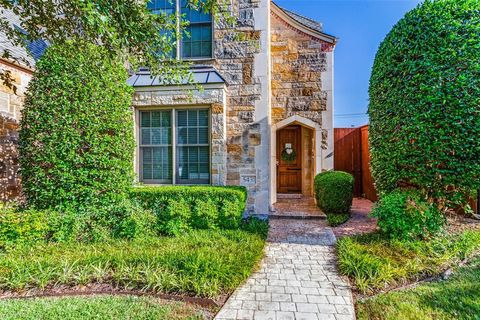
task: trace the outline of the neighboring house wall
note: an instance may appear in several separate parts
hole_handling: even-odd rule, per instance
[[[26,89],[33,73],[28,69],[17,66],[7,61],[0,60],[0,70],[10,71],[11,75],[15,82],[16,90],[15,94],[12,89],[7,87],[0,80],[0,113],[14,119],[19,120],[21,116],[21,110],[24,103]]]
[[[4,116],[0,113],[0,202],[7,202],[16,198],[20,195],[21,183],[18,173],[18,122],[12,118]]]
[[[18,171],[18,136],[19,122],[21,115],[21,110],[24,102],[26,89],[33,73],[28,69],[17,66],[7,61],[0,60],[0,70],[9,70],[17,88],[15,94],[12,89],[0,83],[0,202],[7,202],[15,199],[20,195],[21,189],[21,183]]]

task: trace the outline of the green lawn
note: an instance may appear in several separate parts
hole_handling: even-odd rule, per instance
[[[341,273],[349,277],[359,292],[369,294],[384,288],[398,285],[437,273],[480,250],[480,230],[456,234],[439,236],[428,241],[406,241],[390,240],[380,234],[376,233],[351,237],[345,237],[339,240],[337,246],[339,258],[339,268]]]
[[[264,236],[252,232],[238,231],[197,231],[176,237],[162,237],[148,240],[126,241],[113,240],[101,243],[54,243],[19,246],[7,249],[0,254],[0,290],[15,290],[33,288],[42,288],[60,285],[81,285],[89,283],[106,283],[125,289],[134,289],[147,291],[193,295],[207,297],[215,297],[224,293],[230,293],[249,276],[262,256],[265,243]]]
[[[93,297],[75,297],[53,298],[18,299],[0,300],[0,314],[2,320],[55,320],[53,319],[72,320],[99,319],[104,320],[125,320],[129,319],[134,320],[158,319],[173,320],[185,320],[204,319],[200,310],[196,309],[192,306],[181,303],[170,303],[154,298],[126,296],[97,296]]]
[[[361,302],[357,302],[357,315],[359,320],[365,319],[372,320],[395,320],[400,319],[404,320],[441,319],[449,320],[462,319],[480,319],[480,259],[476,258],[470,265],[459,270],[448,280],[422,284],[414,289],[388,293],[379,295]]]

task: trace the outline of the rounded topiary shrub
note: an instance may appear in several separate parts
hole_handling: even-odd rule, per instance
[[[82,208],[101,208],[108,207],[123,199],[133,180],[133,155],[134,151],[133,118],[131,108],[132,89],[126,83],[128,75],[121,62],[111,57],[106,50],[96,45],[80,42],[69,42],[65,44],[50,47],[39,61],[29,86],[22,115],[20,135],[20,161],[23,190],[28,205],[41,209],[45,208],[82,210]]]
[[[416,190],[410,190],[404,191],[400,190],[396,190],[383,196],[376,205],[372,211],[371,215],[378,218],[378,227],[388,236],[394,238],[407,239],[424,238],[432,235],[440,231],[445,224],[445,219],[440,210],[433,204],[428,202],[420,192]]]
[[[470,191],[480,188],[480,0],[426,0],[397,23],[381,44],[374,62],[369,89],[370,103],[369,108],[370,124],[371,168],[376,187],[380,193],[387,193],[399,187],[411,187],[419,189],[443,208],[462,202]]]
[[[340,171],[328,171],[319,174],[315,177],[314,184],[315,195],[318,207],[327,214],[342,214],[349,213],[353,201],[354,181],[354,177],[348,173]]]

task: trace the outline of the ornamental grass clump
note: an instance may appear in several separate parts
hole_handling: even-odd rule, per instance
[[[472,191],[480,189],[480,69],[480,0],[426,0],[397,23],[381,44],[376,56],[370,81],[369,94],[370,98],[369,111],[370,123],[371,169],[377,190],[384,195],[398,188],[416,188],[443,211],[465,203]]]

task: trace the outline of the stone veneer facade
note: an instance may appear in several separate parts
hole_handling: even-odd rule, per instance
[[[30,70],[17,66],[7,61],[0,60],[0,70],[9,70],[15,82],[17,89],[15,94],[12,89],[0,83],[0,93],[1,97],[0,112],[0,203],[14,200],[21,194],[21,183],[18,171],[18,137],[19,121],[22,107],[24,102],[25,92],[32,75]]]
[[[188,106],[210,105],[212,117],[211,124],[212,134],[211,151],[211,163],[212,185],[242,185],[247,187],[249,191],[247,207],[249,211],[268,212],[269,206],[269,123],[270,119],[269,96],[269,74],[268,53],[269,33],[269,22],[268,15],[270,7],[270,0],[233,0],[230,9],[238,19],[234,28],[228,26],[222,21],[216,21],[214,28],[214,59],[200,63],[215,66],[228,85],[205,85],[202,91],[194,91],[192,99],[182,91],[186,88],[162,87],[149,87],[137,89],[132,103],[138,111],[144,108],[175,105]]]
[[[333,99],[333,45],[298,30],[274,13],[280,9],[268,0],[232,0],[231,10],[237,19],[235,27],[228,27],[221,21],[214,22],[214,56],[212,60],[198,62],[215,67],[225,80],[227,84],[207,84],[201,92],[193,89],[193,98],[185,92],[185,87],[154,86],[136,87],[133,103],[138,118],[139,110],[168,106],[210,106],[212,115],[211,126],[211,180],[213,185],[242,185],[248,188],[247,210],[251,213],[267,214],[276,200],[275,172],[276,164],[274,145],[275,126],[289,119],[313,121],[310,127],[315,130],[315,137],[318,142],[316,172],[333,168],[333,158],[329,155],[333,149],[333,130],[332,121]],[[138,161],[135,169],[140,172]]]

